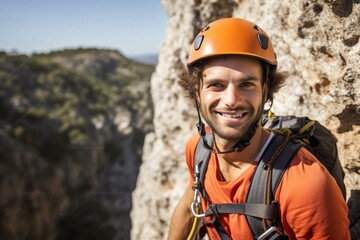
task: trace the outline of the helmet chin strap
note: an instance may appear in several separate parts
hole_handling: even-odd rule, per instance
[[[269,67],[267,64],[266,66],[262,66],[264,69],[264,74],[263,79],[266,79],[264,80],[262,86],[263,86],[262,93],[263,91],[262,97],[262,101],[261,106],[258,112],[256,119],[248,129],[246,133],[244,138],[240,139],[237,143],[227,150],[223,151],[218,151],[213,149],[213,147],[209,145],[207,141],[205,135],[206,137],[205,124],[202,122],[201,117],[199,104],[196,98],[195,100],[198,117],[198,122],[196,125],[199,133],[202,139],[204,147],[210,151],[216,154],[225,154],[235,152],[239,152],[243,151],[246,147],[250,145],[250,141],[255,134],[259,124],[264,109],[264,105],[267,98],[267,96],[265,96],[265,89],[266,83],[268,79]]]
[[[235,152],[240,152],[244,150],[249,144],[250,146],[250,141],[255,134],[257,129],[259,125],[259,121],[261,117],[261,112],[263,111],[259,111],[258,115],[255,122],[250,126],[245,135],[245,138],[240,139],[237,143],[227,150],[223,151],[218,151],[213,149],[213,147],[209,145],[206,139],[206,137],[205,124],[202,122],[198,103],[196,100],[196,105],[199,121],[196,125],[199,133],[202,139],[204,147],[210,151],[216,154],[225,154]]]

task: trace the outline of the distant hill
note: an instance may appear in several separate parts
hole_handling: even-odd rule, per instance
[[[155,53],[153,54],[149,54],[137,55],[129,56],[129,58],[139,62],[151,64],[156,65],[158,62],[158,58],[159,54]]]
[[[153,108],[150,93],[150,79],[155,65],[142,63],[127,58],[117,51],[96,49],[83,49],[79,48],[34,55],[13,55],[0,51],[0,163],[1,213],[0,239],[7,239],[122,239],[129,239],[131,223],[129,214],[131,207],[131,193],[135,187],[145,134],[152,131]]]

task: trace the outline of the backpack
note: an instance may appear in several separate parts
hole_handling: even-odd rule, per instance
[[[195,181],[193,187],[196,196],[200,192],[204,200],[208,202],[208,209],[202,214],[196,217],[213,216],[211,223],[217,231],[221,239],[230,239],[225,230],[218,219],[219,214],[244,214],[256,239],[288,239],[283,233],[279,214],[278,204],[274,199],[274,195],[284,173],[295,155],[300,148],[304,147],[310,151],[327,169],[335,179],[343,195],[346,200],[346,189],[343,181],[344,175],[338,156],[336,140],[329,130],[316,121],[311,120],[307,117],[285,116],[276,116],[270,112],[266,115],[263,115],[262,124],[265,127],[276,133],[263,154],[255,171],[252,180],[245,203],[225,203],[213,204],[208,201],[206,190],[203,187],[204,180],[211,152],[204,147],[204,142],[200,139],[196,147],[194,159],[194,177]],[[208,145],[212,146],[213,142],[213,135],[207,133],[205,137]],[[199,232],[200,236],[206,233],[205,226],[202,226]],[[192,205],[193,214],[195,212]]]

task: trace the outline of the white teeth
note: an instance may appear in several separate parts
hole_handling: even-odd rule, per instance
[[[230,118],[238,118],[242,117],[243,114],[241,113],[242,114],[237,114],[233,115],[229,114],[222,114],[223,117]]]

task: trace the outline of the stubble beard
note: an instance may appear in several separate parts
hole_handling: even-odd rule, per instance
[[[216,114],[218,113],[211,110],[210,113],[205,111],[202,107],[200,110],[203,117],[206,122],[210,127],[215,135],[225,140],[234,142],[247,139],[247,135],[253,130],[255,124],[259,119],[259,112],[261,108],[260,105],[256,112],[253,107],[243,108],[248,112],[246,113],[251,117],[242,123],[227,124],[224,128],[218,123]]]

